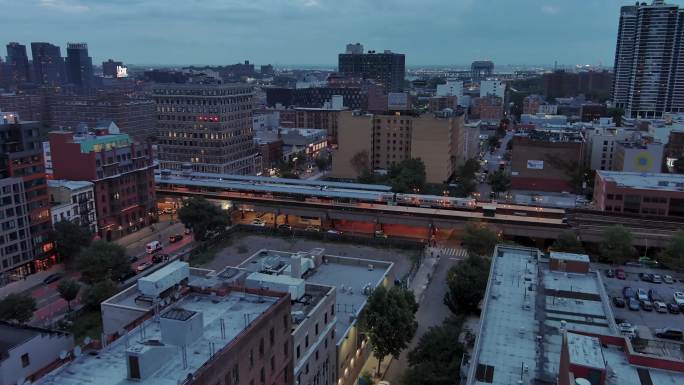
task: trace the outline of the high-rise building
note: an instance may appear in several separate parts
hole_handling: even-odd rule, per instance
[[[44,167],[42,145],[40,141],[40,124],[36,122],[21,121],[16,113],[4,112],[0,115],[0,180],[8,179],[14,181],[4,187],[12,190],[12,195],[5,196],[0,206],[9,205],[14,208],[14,212],[3,210],[3,215],[16,216],[16,221],[3,221],[2,230],[18,229],[16,233],[4,238],[4,241],[20,239],[16,245],[1,248],[0,255],[3,270],[9,269],[14,277],[23,276],[48,267],[57,260],[52,253],[52,245],[47,238],[51,226],[46,178]],[[22,188],[17,187],[16,181],[21,181]]]
[[[346,45],[346,49],[345,53],[348,54],[363,54],[364,49],[362,44],[358,43],[351,43]]]
[[[26,82],[30,80],[29,60],[27,55],[26,46],[15,42],[10,42],[6,47],[7,51],[6,62],[9,67],[10,77],[10,81],[15,84]]]
[[[632,118],[641,117],[653,118],[662,116],[664,112],[675,112],[684,111],[684,57],[684,53],[680,44],[684,33],[684,10],[673,4],[667,4],[662,0],[653,0],[650,5],[645,3],[622,7],[619,21],[614,70],[615,74],[613,85],[613,101],[616,107],[621,108],[625,111],[625,116]]]
[[[76,133],[68,131],[54,131],[49,133],[50,147],[54,178],[76,181],[88,181],[94,183],[94,192],[98,234],[102,239],[110,240],[119,238],[152,223],[156,212],[152,151],[150,143],[139,144],[132,141],[129,136],[118,132],[118,127],[112,124],[106,127],[96,127],[88,133],[87,128]]]
[[[102,66],[103,76],[115,78],[120,77],[125,77],[121,71],[125,69],[123,62],[119,61],[115,61],[111,59],[106,60],[108,61],[102,62]]]
[[[92,58],[88,54],[88,47],[86,43],[68,43],[67,47],[66,70],[68,81],[76,86],[84,89],[91,88],[93,84],[93,75]]]
[[[152,94],[156,104],[160,167],[164,169],[178,170],[190,168],[195,171],[202,172],[249,175],[255,172],[254,162],[256,151],[253,142],[252,116],[254,91],[252,85],[236,84],[168,84],[155,87]]]
[[[31,47],[33,63],[34,81],[40,85],[57,86],[65,83],[64,61],[62,57],[60,47],[46,42],[32,42]]]
[[[385,92],[403,92],[405,72],[405,55],[386,50],[382,53],[377,53],[373,50],[366,53],[343,53],[338,55],[338,69],[340,73],[350,76],[357,76],[366,79],[371,79],[383,84]],[[352,52],[358,52],[358,49],[354,48]]]
[[[487,78],[492,76],[494,69],[494,63],[490,61],[474,61],[471,65],[471,77],[473,82],[478,83],[483,80],[486,80]]]

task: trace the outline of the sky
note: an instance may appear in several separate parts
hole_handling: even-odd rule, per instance
[[[17,41],[28,46],[31,41],[47,41],[60,46],[64,56],[66,42],[87,42],[95,64],[110,58],[130,64],[230,64],[246,60],[259,64],[290,65],[336,65],[338,53],[343,52],[347,43],[360,41],[365,48],[379,51],[387,49],[406,54],[407,65],[465,65],[475,60],[491,60],[500,64],[587,64],[612,66],[620,6],[633,4],[633,0],[282,0],[0,0],[0,9],[4,15],[0,20],[0,42]]]

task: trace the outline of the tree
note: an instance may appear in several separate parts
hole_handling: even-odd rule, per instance
[[[475,175],[480,169],[480,164],[478,160],[474,158],[470,158],[464,162],[464,164],[460,166],[457,170],[457,174],[459,178],[464,179],[474,179]]]
[[[81,272],[83,281],[90,284],[107,279],[114,279],[121,276],[130,270],[130,262],[123,247],[117,244],[100,240],[92,243],[88,248],[81,250],[76,259],[76,268]]]
[[[500,139],[495,136],[490,136],[487,142],[490,149],[492,150],[500,145]]]
[[[20,324],[24,324],[30,320],[33,316],[33,314],[36,309],[36,302],[34,298],[28,294],[18,293],[13,293],[6,296],[4,299],[0,300],[0,320],[5,321],[14,321]]]
[[[463,244],[469,255],[488,256],[492,253],[498,241],[498,237],[496,233],[485,226],[473,224],[466,225],[463,237]]]
[[[601,256],[605,259],[614,263],[619,264],[623,263],[633,257],[635,253],[635,250],[632,245],[632,236],[630,231],[621,225],[613,225],[605,230],[603,234],[603,239],[599,248]]]
[[[284,172],[280,174],[281,179],[282,178],[289,179],[300,179],[300,176],[290,171],[286,172]]]
[[[370,165],[370,158],[369,154],[367,150],[363,150],[358,152],[351,158],[350,163],[353,169],[356,173],[358,177],[366,173],[370,173],[372,171]]]
[[[396,358],[412,339],[417,328],[417,323],[414,318],[418,307],[413,292],[397,286],[387,289],[383,286],[378,286],[369,297],[361,319],[361,328],[369,339],[375,356],[378,360],[378,375],[380,368],[380,364],[385,356],[392,355]]]
[[[621,125],[622,118],[624,114],[624,110],[619,108],[611,108],[607,110],[608,115],[612,117],[616,127],[620,127]]]
[[[424,189],[426,181],[426,174],[424,162],[418,158],[412,158],[408,159],[405,159],[392,167],[389,173],[390,183],[392,187],[392,191],[402,193],[418,191]]]
[[[462,330],[462,320],[448,317],[441,325],[431,327],[421,336],[417,345],[408,355],[409,369],[405,372],[402,383],[409,385],[450,385],[454,383],[454,379],[459,377],[460,364],[464,351],[464,346],[458,341]]]
[[[585,252],[583,248],[582,242],[578,239],[576,234],[570,231],[566,231],[559,235],[559,236],[551,247],[553,251],[576,253],[581,254]]]
[[[684,269],[684,230],[680,230],[674,234],[666,246],[664,250],[662,250],[660,257],[662,262],[669,268],[680,269]]]
[[[447,274],[447,282],[448,290],[444,297],[444,304],[455,314],[459,315],[477,312],[478,306],[484,295],[489,275],[490,260],[476,255],[472,255],[450,269]]]
[[[330,158],[328,154],[324,154],[322,153],[317,157],[316,157],[314,161],[319,171],[324,171],[329,167],[330,163]]]
[[[62,299],[66,301],[68,306],[68,310],[71,311],[71,307],[70,305],[72,300],[76,299],[80,290],[81,286],[76,280],[67,279],[62,281],[58,284],[57,289]]]
[[[461,198],[469,197],[473,193],[477,191],[477,186],[476,182],[472,179],[466,179],[461,181],[460,181],[452,191],[452,195],[458,197],[463,197]]]
[[[55,247],[55,251],[63,258],[71,258],[76,257],[81,249],[89,246],[92,240],[92,235],[87,229],[69,221],[61,221],[54,224],[54,229],[50,234],[50,238],[54,241]]]
[[[101,303],[112,296],[116,293],[116,284],[112,281],[108,279],[105,279],[96,283],[92,286],[86,289],[82,297],[84,305],[92,310],[98,309]]]
[[[204,198],[200,197],[192,197],[184,201],[182,206],[178,211],[178,218],[185,226],[193,231],[194,235],[197,240],[205,240],[209,232],[215,232],[224,230],[230,223],[230,219],[227,213],[215,205]]]
[[[503,170],[499,170],[489,175],[488,179],[488,183],[489,183],[493,192],[497,193],[504,192],[509,190],[511,186],[511,179]]]

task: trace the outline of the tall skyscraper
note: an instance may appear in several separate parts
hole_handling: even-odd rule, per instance
[[[10,74],[10,82],[16,84],[30,80],[29,67],[29,61],[26,50],[26,46],[15,42],[11,42],[6,46],[7,52],[6,59]]]
[[[60,85],[65,82],[64,61],[61,55],[60,47],[46,42],[32,42],[31,47],[33,63],[34,81],[39,84],[53,86]]]
[[[347,46],[347,53],[338,54],[338,68],[339,72],[345,75],[357,76],[366,79],[371,79],[383,84],[384,88],[386,92],[399,92],[403,91],[405,72],[405,55],[386,50],[382,53],[377,53],[373,50],[363,54],[363,46],[357,43],[357,45]]]
[[[248,175],[255,173],[255,148],[253,142],[252,118],[254,89],[251,85],[237,84],[169,84],[156,86],[153,91],[153,97],[156,102],[160,168],[174,170],[189,169],[200,172],[238,174]]]
[[[68,43],[67,47],[66,68],[67,77],[69,82],[81,88],[90,88],[93,84],[93,77],[92,58],[88,56],[88,47],[86,43]]]
[[[613,99],[615,106],[624,110],[627,117],[634,118],[638,117],[651,118],[661,117],[664,112],[684,112],[684,53],[681,46],[684,30],[684,10],[673,4],[667,4],[662,0],[653,0],[650,5],[644,3],[622,7],[619,21],[614,70]]]
[[[478,83],[492,76],[494,69],[494,63],[491,61],[474,61],[471,65],[471,77],[473,82]]]

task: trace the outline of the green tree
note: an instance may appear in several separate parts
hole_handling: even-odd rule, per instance
[[[662,262],[669,268],[680,269],[684,269],[684,230],[680,230],[673,235],[666,246],[662,251],[660,257]]]
[[[299,175],[294,173],[295,172],[287,171],[289,172],[284,172],[280,174],[281,179],[282,178],[289,179],[300,179],[300,177]]]
[[[559,236],[551,247],[553,251],[565,252],[581,254],[585,252],[582,243],[574,232],[568,231],[559,235]]]
[[[406,193],[423,190],[426,182],[426,174],[424,162],[418,158],[410,158],[402,161],[392,167],[389,173],[390,183],[394,192]]]
[[[393,355],[396,359],[412,339],[417,328],[417,323],[415,319],[415,314],[418,308],[413,292],[397,286],[387,289],[383,286],[378,286],[369,297],[361,319],[361,328],[369,339],[375,356],[378,360],[378,375],[381,361],[388,355]]]
[[[607,110],[607,112],[610,117],[612,117],[616,127],[620,127],[621,125],[622,118],[624,115],[624,110],[623,110],[619,108],[612,108]]]
[[[324,171],[329,167],[330,163],[330,158],[329,154],[326,154],[322,153],[317,157],[316,157],[314,161],[319,171]]]
[[[467,224],[464,231],[463,242],[464,247],[470,255],[487,256],[491,255],[498,241],[498,237],[496,233],[485,226],[473,224]]]
[[[480,169],[480,164],[478,160],[474,158],[469,158],[471,159],[466,160],[462,165],[458,167],[457,172],[457,176],[462,179],[474,179],[475,175]]]
[[[354,154],[350,160],[350,165],[351,163],[352,168],[356,173],[358,178],[362,175],[367,174],[372,172],[370,164],[370,156],[367,150],[363,150]]]
[[[494,149],[500,145],[500,139],[495,136],[490,136],[487,141],[489,148],[493,150]]]
[[[472,179],[464,179],[457,183],[455,188],[452,191],[452,195],[456,197],[463,197],[461,198],[469,197],[473,193],[477,191],[477,186],[476,182]]]
[[[431,327],[421,337],[416,347],[408,355],[409,367],[404,374],[402,383],[406,385],[450,385],[454,383],[454,379],[459,377],[460,364],[464,351],[464,346],[458,341],[462,330],[462,320],[448,317],[441,325]]]
[[[89,246],[92,240],[92,235],[87,229],[69,221],[60,221],[54,225],[54,229],[50,234],[50,239],[55,243],[55,250],[62,258],[66,259],[76,257],[82,249]]]
[[[630,231],[621,225],[613,225],[605,230],[603,234],[603,239],[599,248],[601,256],[606,260],[617,264],[621,264],[635,256],[635,250],[632,244],[632,235]]]
[[[93,310],[99,309],[101,302],[113,296],[116,292],[116,284],[112,281],[108,279],[104,279],[85,289],[82,298],[82,300],[85,306],[90,309]]]
[[[230,219],[227,212],[202,197],[192,197],[184,201],[182,206],[178,211],[178,218],[185,226],[193,231],[194,235],[197,240],[205,240],[209,232],[219,232],[225,229],[230,223]]]
[[[0,320],[5,321],[14,321],[20,324],[24,324],[30,320],[33,316],[33,314],[36,309],[36,302],[34,298],[28,294],[18,293],[13,293],[6,296],[4,299],[0,300]]]
[[[76,268],[81,272],[83,281],[89,284],[101,281],[105,279],[116,279],[130,270],[130,262],[123,247],[115,243],[107,242],[103,240],[99,240],[92,243],[89,247],[82,250],[76,258]]]
[[[486,288],[489,274],[490,260],[476,255],[472,255],[450,269],[447,274],[447,282],[448,290],[444,297],[444,303],[454,314],[459,315],[477,312],[478,306],[484,295]]]
[[[68,310],[71,311],[71,302],[77,297],[81,287],[77,281],[71,279],[61,280],[57,287],[57,290],[60,295],[60,297],[66,301],[68,306]]]
[[[511,186],[511,179],[503,170],[499,170],[492,173],[488,176],[488,182],[490,185],[493,192],[498,193],[504,192],[509,190]]]

